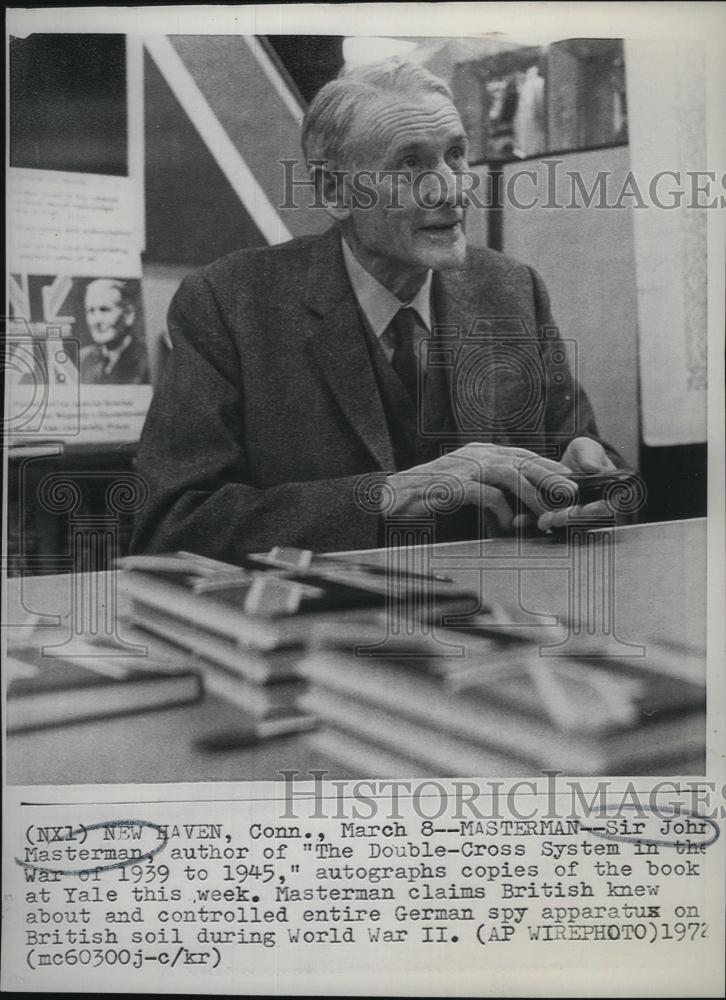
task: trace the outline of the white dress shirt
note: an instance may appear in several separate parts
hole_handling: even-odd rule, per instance
[[[389,326],[393,318],[400,308],[409,307],[415,310],[421,323],[418,339],[419,342],[431,335],[431,305],[430,301],[432,272],[428,271],[424,282],[414,297],[409,302],[403,302],[366,270],[357,259],[343,237],[342,248],[345,264],[355,296],[371,330],[378,340],[388,360],[391,361],[395,346]],[[417,342],[413,346],[416,351]]]

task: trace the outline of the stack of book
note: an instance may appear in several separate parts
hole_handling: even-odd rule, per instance
[[[313,556],[312,551],[275,547],[267,555],[250,556],[241,567],[183,552],[160,556],[131,556],[117,561],[124,572],[124,588],[131,598],[127,620],[135,628],[183,652],[187,666],[201,672],[206,689],[237,706],[261,737],[314,728],[318,714],[307,698],[307,683],[298,666],[313,635],[335,637],[348,634],[378,638],[392,600],[404,602],[428,584],[417,576],[394,579],[377,567]],[[447,580],[441,582],[446,594],[442,606],[452,612],[471,607],[476,597]]]
[[[690,651],[666,647],[648,648],[648,658],[593,658],[578,660],[541,655],[539,644],[510,632],[446,632],[464,644],[465,656],[433,656],[426,649],[390,650],[380,656],[370,656],[370,634],[366,646],[324,635],[299,666],[311,685],[304,703],[327,724],[318,741],[319,748],[336,756],[349,767],[364,761],[373,776],[428,774],[443,777],[535,774],[550,769],[578,775],[653,773],[664,767],[666,773],[702,771],[705,730],[705,686],[697,679],[703,672],[703,659]]]
[[[565,625],[553,626],[554,635],[522,627],[502,609],[481,610],[478,596],[457,586],[454,581],[425,572],[397,572],[300,550],[275,548],[265,556],[249,556],[240,568],[186,553],[121,559],[132,624],[185,656],[184,667],[200,672],[207,690],[236,705],[260,736],[320,728],[309,738],[320,752],[364,776],[519,776],[551,769],[573,774],[702,773],[705,730],[704,651],[678,648],[675,642],[648,644],[646,657],[632,656],[633,647],[622,646],[622,656],[597,657],[594,649],[577,659],[551,655]]]
[[[53,655],[55,651],[26,646],[12,649],[6,660],[7,694],[7,732],[14,733],[184,705],[198,701],[203,695],[202,679],[196,671],[163,659],[151,660],[105,655],[110,651],[90,646],[83,656],[76,647],[74,656]]]
[[[241,724],[247,723],[260,737],[312,729],[316,719],[298,706],[306,685],[296,668],[302,654],[303,629],[298,616],[284,614],[291,609],[290,601],[296,597],[292,588],[232,566],[184,553],[153,557],[127,557],[118,561],[124,571],[124,589],[132,597],[125,619],[149,645],[151,655],[159,649],[176,648],[185,665],[201,674],[207,691],[240,708]]]

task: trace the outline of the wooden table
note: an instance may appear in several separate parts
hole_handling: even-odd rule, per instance
[[[553,652],[577,655],[583,642],[608,648],[622,644],[643,648],[642,665],[658,666],[664,647],[683,649],[683,674],[702,681],[705,675],[706,585],[706,521],[700,519],[615,528],[581,534],[579,543],[557,543],[545,537],[453,543],[434,547],[428,553],[432,569],[476,590],[507,609],[522,629],[541,629],[544,637],[554,624],[576,623],[583,607],[588,606],[590,628],[564,630],[568,643]],[[13,735],[7,740],[7,779],[10,784],[218,781],[276,779],[280,770],[327,769],[329,777],[357,777],[315,749],[313,736],[299,735],[266,743],[258,748],[211,753],[199,751],[195,743],[206,735],[235,726],[239,710],[209,695],[200,704]],[[123,574],[82,574],[19,578],[8,581],[7,639],[9,649],[31,644],[48,647],[73,637],[72,609],[92,598],[113,620],[126,603]],[[383,565],[391,554],[384,549],[357,554],[361,559]],[[680,670],[678,656],[670,656],[671,669]]]

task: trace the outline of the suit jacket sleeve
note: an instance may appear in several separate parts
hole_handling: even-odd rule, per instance
[[[593,409],[587,395],[566,360],[566,354],[552,315],[548,293],[545,284],[535,270],[530,267],[533,283],[538,332],[543,348],[544,363],[547,376],[547,399],[545,411],[545,431],[548,443],[555,446],[560,457],[571,440],[577,437],[589,437],[599,441],[617,468],[625,464],[618,451],[600,437]]]
[[[239,350],[219,311],[213,292],[203,273],[186,278],[169,307],[169,330],[173,347],[154,394],[139,446],[139,471],[148,484],[149,498],[137,520],[131,549],[138,552],[164,552],[183,548],[231,562],[244,552],[265,550],[277,543],[326,550],[375,547],[378,543],[378,516],[362,509],[356,498],[357,476],[286,483],[258,489],[251,483],[245,451],[244,403],[241,386]]]

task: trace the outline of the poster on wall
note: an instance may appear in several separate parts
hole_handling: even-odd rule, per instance
[[[140,143],[140,48],[122,32],[40,32],[13,31],[9,39],[8,117],[9,127],[7,296],[8,346],[6,357],[6,425],[11,445],[36,446],[55,441],[63,449],[77,444],[110,446],[137,441],[151,394],[141,296],[141,255],[144,245],[143,161]]]
[[[56,171],[13,169],[11,175],[10,273],[8,279],[9,337],[6,373],[11,444],[50,439],[75,444],[116,443],[137,440],[150,399],[151,388],[141,295],[140,235],[133,212],[133,190],[129,178]]]
[[[13,274],[9,275],[11,331],[7,376],[10,404],[16,420],[14,436],[22,439],[32,433],[63,440],[82,438],[83,442],[130,439],[148,404],[150,377],[138,278]]]

